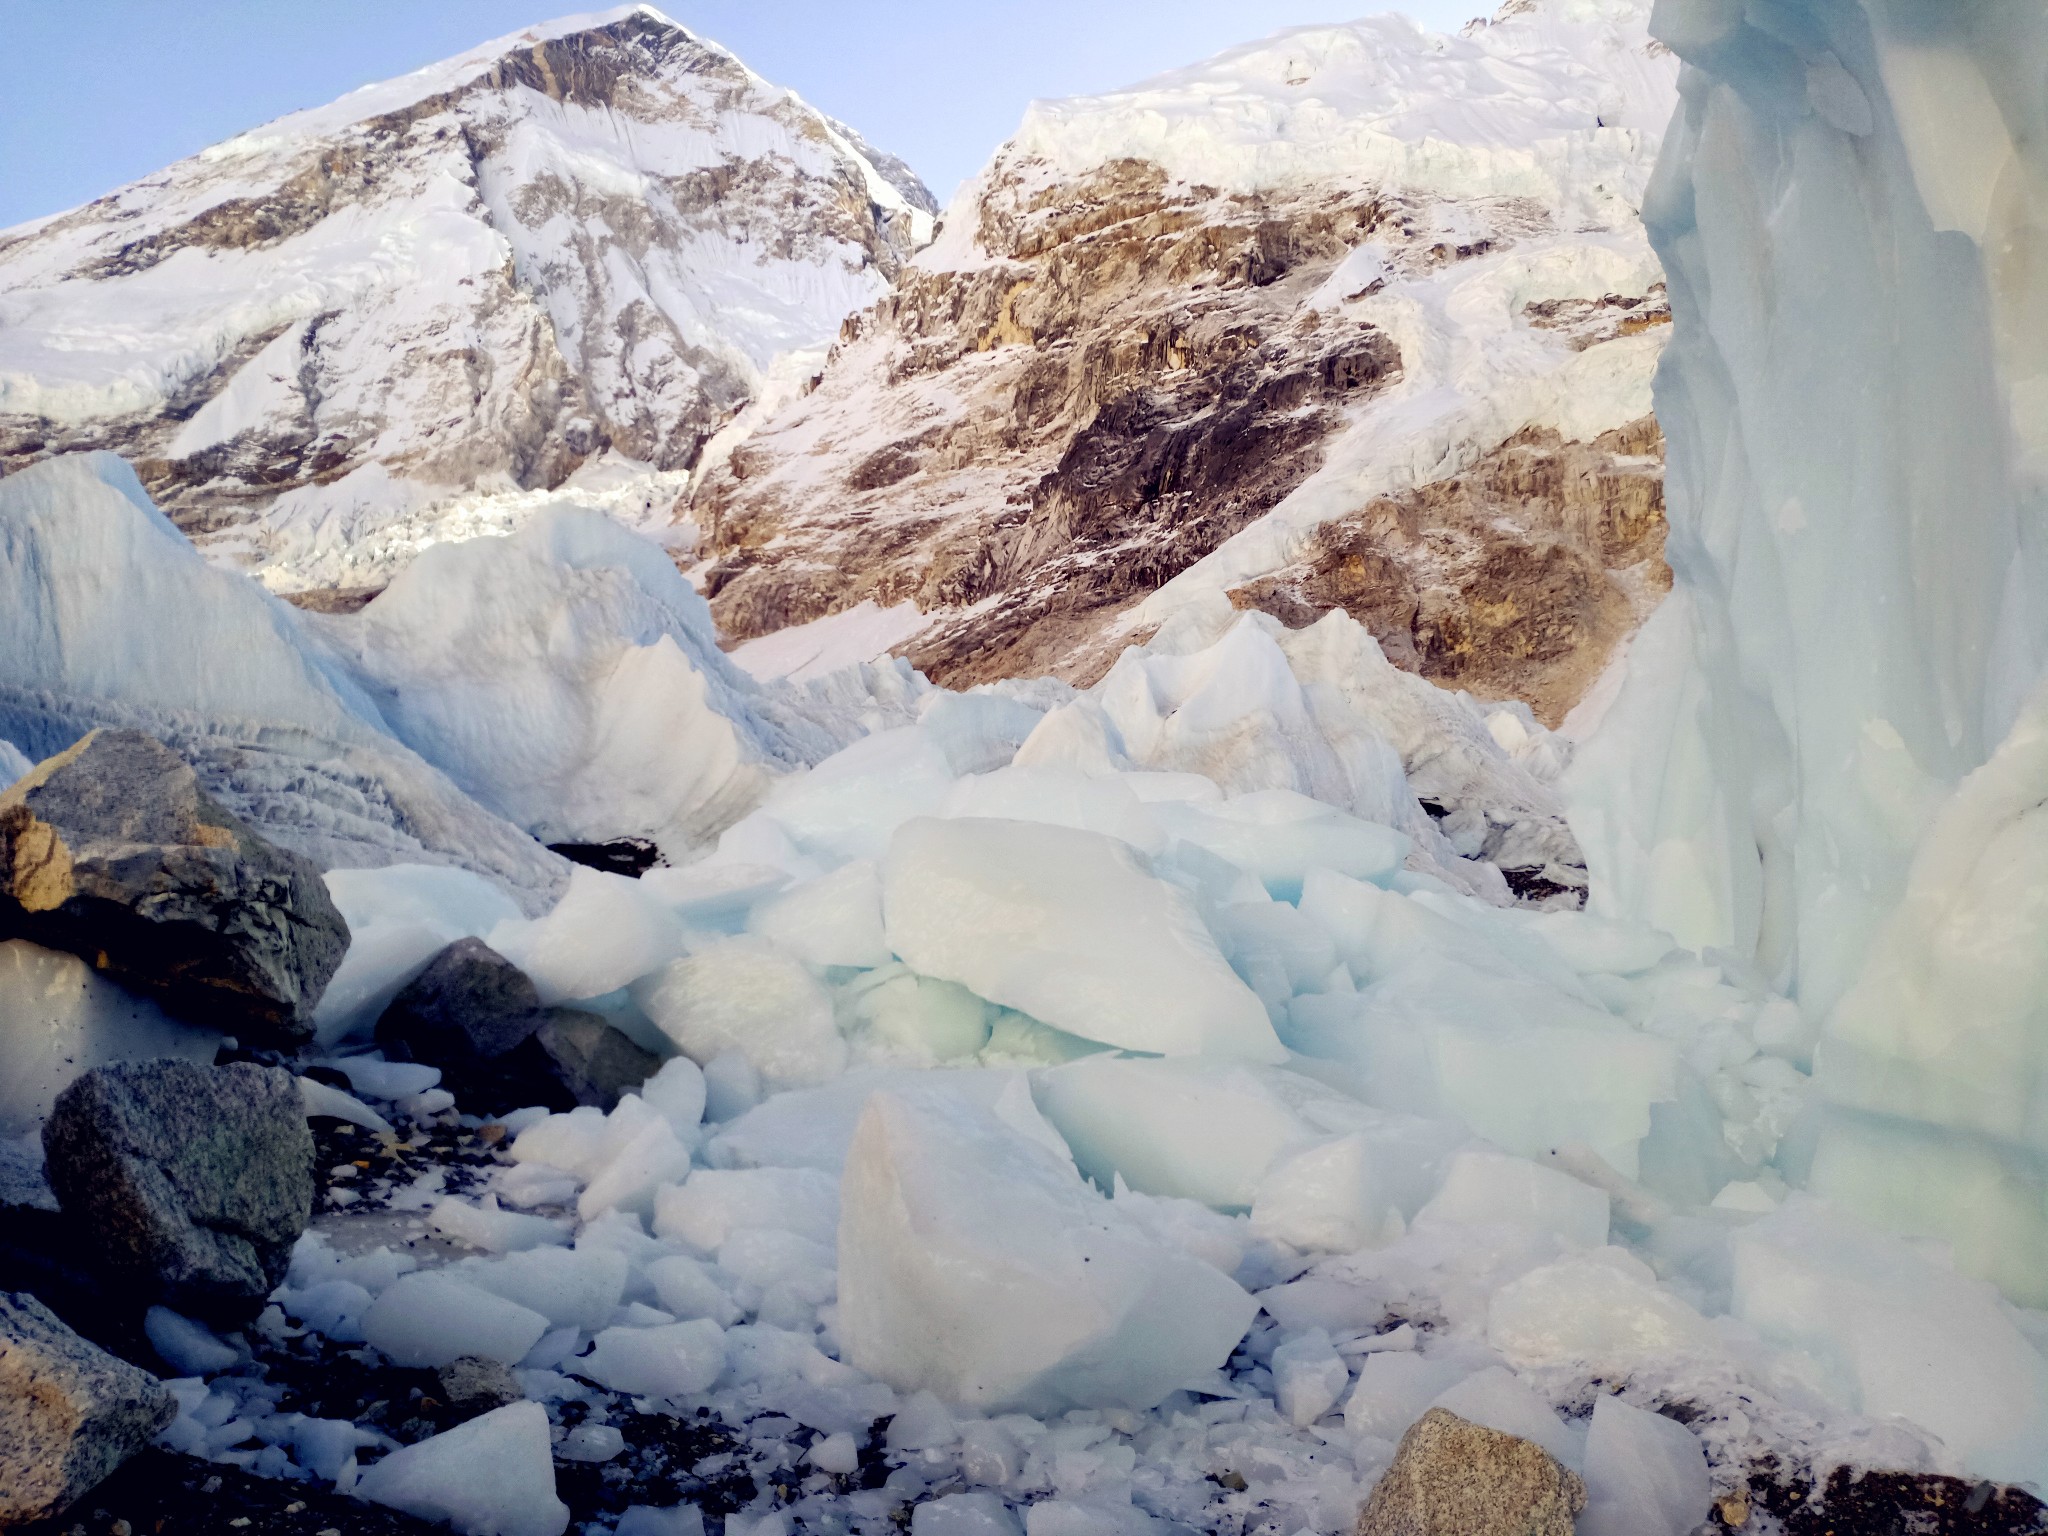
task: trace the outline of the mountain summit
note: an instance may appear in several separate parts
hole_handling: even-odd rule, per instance
[[[0,473],[56,452],[99,446],[119,450],[186,531],[280,586],[376,586],[426,542],[507,528],[522,509],[575,476],[582,495],[637,514],[773,376],[807,372],[801,355],[828,344],[844,315],[874,301],[931,230],[936,203],[905,166],[649,6],[553,21],[251,131],[68,213],[0,233]]]

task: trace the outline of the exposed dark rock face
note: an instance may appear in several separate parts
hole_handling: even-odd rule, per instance
[[[694,506],[713,562],[705,584],[725,633],[744,639],[868,600],[945,610],[995,601],[972,619],[920,638],[907,654],[934,678],[957,687],[1006,675],[1075,669],[1068,655],[1079,638],[1261,516],[1320,465],[1323,443],[1355,407],[1400,374],[1400,353],[1389,337],[1351,320],[1299,315],[1298,304],[1354,243],[1403,218],[1401,207],[1365,194],[1296,203],[1170,187],[1156,166],[1123,160],[1046,193],[1005,185],[981,205],[980,239],[999,260],[965,272],[908,267],[884,303],[850,321],[818,392],[708,475]]]
[[[208,795],[185,760],[140,731],[95,730],[0,794],[0,935],[69,951],[181,1015],[260,1044],[294,1045],[310,1037],[312,1010],[347,950],[350,935],[314,864],[265,840]]]
[[[706,472],[689,509],[704,532],[705,588],[725,634],[739,641],[857,605],[913,603],[935,621],[902,648],[913,663],[950,687],[1041,673],[1091,683],[1137,631],[1125,617],[1135,604],[1281,503],[1324,467],[1334,446],[1404,375],[1401,346],[1352,307],[1386,280],[1338,293],[1339,264],[1365,245],[1388,252],[1388,273],[1420,279],[1558,232],[1547,209],[1515,198],[1476,199],[1459,210],[1470,236],[1448,239],[1432,199],[1364,189],[1232,194],[1170,181],[1155,164],[1122,159],[1069,179],[1028,158],[999,158],[972,214],[979,261],[910,265],[887,300],[850,320],[818,386]],[[1368,622],[1397,663],[1451,686],[1527,701],[1555,724],[1669,582],[1662,565],[1661,441],[1648,421],[1592,444],[1566,443],[1555,430],[1526,430],[1474,467],[1334,517],[1302,563],[1243,586],[1235,599],[1299,626],[1337,606]],[[1669,323],[1661,291],[1645,297],[1542,301],[1523,306],[1515,321],[1585,352]]]
[[[1269,612],[1291,627],[1307,627],[1333,608],[1342,608],[1372,631],[1391,660],[1439,684],[1493,698],[1520,698],[1553,728],[1584,693],[1614,648],[1670,588],[1670,572],[1663,559],[1662,435],[1651,417],[1586,444],[1566,444],[1552,431],[1523,432],[1469,470],[1319,526],[1304,560],[1232,591],[1235,605]]]
[[[115,1064],[88,1072],[61,1094],[43,1133],[49,1180],[71,1225],[99,1265],[139,1298],[157,1299],[193,1315],[229,1319],[252,1315],[285,1273],[292,1245],[304,1230],[312,1208],[314,1147],[296,1082],[288,1071],[245,1064],[207,1069],[174,1060]]]
[[[176,1415],[172,1395],[152,1376],[79,1337],[33,1296],[0,1292],[0,1527],[10,1527],[59,1515],[152,1440]]]
[[[659,1069],[660,1060],[596,1014],[557,1007],[535,1035],[535,1044],[546,1054],[555,1080],[575,1104],[612,1108],[623,1094],[641,1085]]]

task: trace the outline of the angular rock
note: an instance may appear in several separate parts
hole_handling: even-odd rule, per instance
[[[480,940],[467,937],[448,946],[390,1004],[376,1025],[376,1037],[388,1056],[440,1067],[443,1083],[466,1109],[484,1111],[538,1105],[561,1110],[584,1104],[607,1108],[653,1073],[660,1061],[597,1015],[564,1008],[543,1008],[535,985],[522,970]]]
[[[1586,1506],[1586,1491],[1580,1479],[1531,1442],[1471,1423],[1443,1409],[1431,1409],[1405,1434],[1392,1465],[1379,1482],[1358,1519],[1357,1536],[1573,1536],[1575,1516]]]
[[[521,1400],[525,1395],[508,1366],[496,1360],[474,1355],[460,1357],[439,1368],[436,1378],[442,1400],[455,1420],[464,1421]]]
[[[349,931],[312,863],[265,840],[206,793],[189,764],[153,738],[136,730],[94,731],[0,794],[0,938],[20,938],[75,954],[181,1016],[235,1033],[247,1043],[290,1046],[310,1038],[312,1010],[348,948]]]
[[[175,1417],[176,1403],[169,1391],[152,1376],[77,1336],[31,1295],[0,1292],[0,1528],[58,1515],[153,1439]]]
[[[163,1060],[117,1064],[89,1071],[62,1093],[43,1132],[49,1182],[94,1261],[137,1295],[200,1317],[233,1318],[254,1312],[286,1272],[291,1247],[305,1227],[312,1207],[314,1144],[305,1120],[299,1086],[290,1072],[243,1063],[214,1068]]]
[[[442,1069],[444,1083],[461,1098],[463,1080],[494,1070],[495,1065],[534,1034],[546,1017],[534,983],[516,966],[478,938],[462,938],[440,951],[417,977],[396,995],[377,1022],[375,1036],[389,1058],[427,1063]]]
[[[610,1109],[624,1093],[640,1086],[660,1068],[661,1060],[596,1014],[566,1008],[553,1009],[534,1037],[534,1044],[546,1057],[557,1085],[578,1104]]]

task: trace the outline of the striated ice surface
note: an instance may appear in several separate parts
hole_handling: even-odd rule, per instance
[[[1153,1239],[1042,1147],[966,1099],[882,1095],[870,1100],[855,1133],[842,1186],[839,1329],[849,1362],[903,1389],[928,1388],[948,1400],[990,1411],[1105,1406],[1147,1408],[1223,1363],[1251,1321],[1257,1306],[1230,1277]]]

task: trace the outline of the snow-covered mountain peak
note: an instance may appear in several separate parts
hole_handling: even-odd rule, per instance
[[[1648,0],[1549,0],[1504,11],[1456,36],[1431,33],[1400,14],[1286,31],[1106,96],[1035,103],[1011,148],[1013,155],[1041,157],[1068,175],[1116,157],[1150,159],[1181,180],[1251,193],[1368,174],[1451,195],[1526,194],[1536,183],[1523,160],[1550,144],[1572,144],[1575,155],[1630,168],[1641,159],[1638,135],[1660,133],[1670,110],[1670,68],[1648,36]]]
[[[667,505],[705,442],[773,381],[813,370],[844,315],[872,301],[930,232],[935,203],[906,166],[649,6],[551,21],[260,127],[69,213],[0,233],[0,472],[68,448],[111,447],[125,454],[184,527],[283,586],[377,586],[426,543],[509,527],[574,475],[592,496],[636,517]]]

